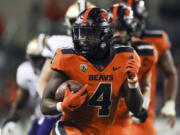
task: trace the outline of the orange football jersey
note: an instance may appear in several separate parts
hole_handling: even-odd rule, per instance
[[[148,116],[147,120],[143,123],[139,124],[133,124],[132,129],[132,133],[135,135],[143,135],[148,133],[148,135],[157,135],[156,130],[154,126],[155,116],[155,99],[156,89],[157,71],[157,64],[155,64],[152,69],[151,87],[151,99],[148,111]],[[170,46],[171,46],[166,33],[161,31],[147,31],[147,33],[146,31],[142,37],[142,40],[149,42],[153,44],[157,50],[158,54],[158,60],[164,52],[170,48]]]
[[[158,56],[160,57],[163,53],[171,47],[171,44],[168,37],[167,33],[163,31],[151,31],[153,32],[149,33],[148,32],[144,34],[144,37],[143,35],[142,40],[152,43],[156,48],[158,52]]]
[[[136,40],[132,43],[132,47],[135,49],[139,56],[141,61],[141,66],[139,70],[138,77],[140,83],[144,77],[145,79],[151,72],[154,65],[156,64],[158,57],[157,49],[153,46],[154,45],[150,43],[142,40],[140,39],[134,39]]]
[[[120,97],[120,94],[122,90],[122,87],[126,79],[125,67],[129,59],[135,59],[140,65],[140,62],[137,55],[131,47],[123,47],[117,49],[114,57],[110,63],[106,67],[103,71],[97,70],[92,63],[88,61],[85,57],[75,54],[72,49],[58,50],[57,51],[51,66],[51,69],[64,71],[71,79],[76,80],[84,84],[89,84],[87,89],[88,93],[88,98],[85,104],[84,104],[79,108],[72,112],[64,113],[62,120],[69,124],[66,125],[75,125],[70,127],[73,127],[79,131],[84,135],[108,135],[110,131],[110,127],[114,119]],[[70,132],[67,127],[64,126],[66,133]]]
[[[158,54],[158,59],[160,58],[163,53],[171,47],[170,40],[169,42],[168,36],[166,32],[159,31],[154,34],[152,33],[148,34],[148,33],[144,35],[142,39],[151,43],[156,47]],[[151,114],[154,120],[155,116],[155,100],[156,86],[157,66],[156,64],[153,68],[152,76],[151,87],[152,87],[151,90],[151,100],[149,109],[150,113],[150,116]]]

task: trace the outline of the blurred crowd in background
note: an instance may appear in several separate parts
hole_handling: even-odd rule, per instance
[[[59,34],[66,34],[66,27],[64,23],[64,15],[69,5],[70,5],[76,0],[12,0],[1,0],[0,3],[0,109],[0,113],[4,113],[8,110],[10,106],[16,99],[16,93],[17,87],[15,79],[16,77],[16,69],[19,64],[25,59],[25,48],[29,40],[36,36],[40,33],[45,33],[50,35]],[[146,0],[147,4],[146,4],[148,11],[148,17],[147,26],[151,29],[162,29],[166,31],[169,35],[170,40],[172,44],[172,49],[171,49],[179,75],[180,75],[180,7],[180,0]],[[159,112],[160,106],[162,106],[162,98],[163,90],[162,77],[160,73],[158,81],[157,94],[157,115]],[[101,7],[107,9],[113,4],[118,2],[118,0],[102,0],[104,1],[96,0],[89,0],[93,3],[98,7]],[[176,108],[178,117],[180,115],[180,100],[178,100],[180,97],[180,92],[178,92],[177,99],[177,104]]]

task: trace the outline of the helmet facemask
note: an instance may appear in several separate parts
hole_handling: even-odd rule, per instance
[[[111,28],[109,23],[108,18],[109,17],[107,11],[103,10],[99,8],[91,8],[93,9],[88,9],[81,13],[79,17],[77,19],[72,29],[72,34],[74,45],[75,51],[79,54],[89,58],[96,57],[99,53],[103,54],[106,49],[108,49],[108,42],[112,35],[112,33]],[[83,19],[84,15],[87,11],[88,10],[90,11],[89,16],[85,19]]]
[[[96,55],[99,51],[100,50],[104,50],[107,46],[106,41],[108,37],[105,37],[104,30],[105,32],[105,28],[99,29],[99,28],[84,26],[76,26],[72,29],[74,44],[75,42],[75,51],[76,49],[78,53],[85,56],[92,56]]]

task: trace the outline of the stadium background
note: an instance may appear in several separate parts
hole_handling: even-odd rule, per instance
[[[0,123],[1,127],[2,121],[6,115],[11,104],[16,98],[16,90],[17,86],[15,81],[16,71],[17,66],[23,61],[25,60],[24,54],[26,46],[29,40],[35,36],[40,32],[44,32],[50,34],[63,34],[66,32],[66,28],[63,23],[63,18],[67,8],[74,0],[0,0]],[[168,32],[170,40],[172,44],[172,49],[171,49],[179,75],[180,73],[180,19],[180,0],[146,0],[146,4],[148,11],[148,16],[147,23],[149,28],[156,29],[162,29]],[[168,135],[180,135],[180,129],[177,128],[180,127],[180,92],[178,92],[177,99],[177,105],[176,107],[178,119],[175,129],[169,129],[166,125],[166,121],[161,117],[159,113],[160,109],[163,104],[163,82],[161,72],[158,81],[156,112],[157,112],[157,121],[156,126],[158,130],[159,134]],[[97,6],[108,9],[114,3],[118,2],[118,0],[89,0]],[[22,122],[18,126],[16,133],[25,127],[27,128],[29,124],[26,124],[28,120],[29,116],[27,112],[32,109],[30,108],[25,110]]]

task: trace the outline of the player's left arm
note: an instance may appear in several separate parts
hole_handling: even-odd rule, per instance
[[[161,70],[162,71],[164,76],[165,76],[165,103],[161,111],[162,114],[166,116],[168,116],[168,120],[171,127],[173,127],[175,123],[175,117],[176,113],[175,108],[175,102],[178,86],[178,77],[177,72],[173,59],[172,55],[170,51],[171,50],[166,50],[162,55],[159,60],[158,65],[158,66]]]
[[[138,114],[132,114],[132,117],[131,117],[134,123],[141,123],[145,122],[148,117],[148,109],[150,101],[151,93],[151,75],[150,73],[147,77],[143,78],[141,82],[140,81],[140,85],[141,91],[143,95],[143,101],[142,108]]]
[[[128,85],[128,81],[126,81],[125,85],[124,83],[125,95],[125,101],[128,108],[130,112],[134,113],[135,114],[139,113],[142,107],[143,102],[143,98],[139,85],[136,86],[138,87],[129,87]]]
[[[139,113],[142,107],[143,100],[143,96],[141,92],[139,84],[137,75],[139,70],[140,64],[141,66],[139,57],[136,52],[133,59],[129,59],[129,61],[127,63],[126,68],[127,80],[124,85],[125,93],[125,101],[127,105],[127,106],[131,112],[135,114]]]

